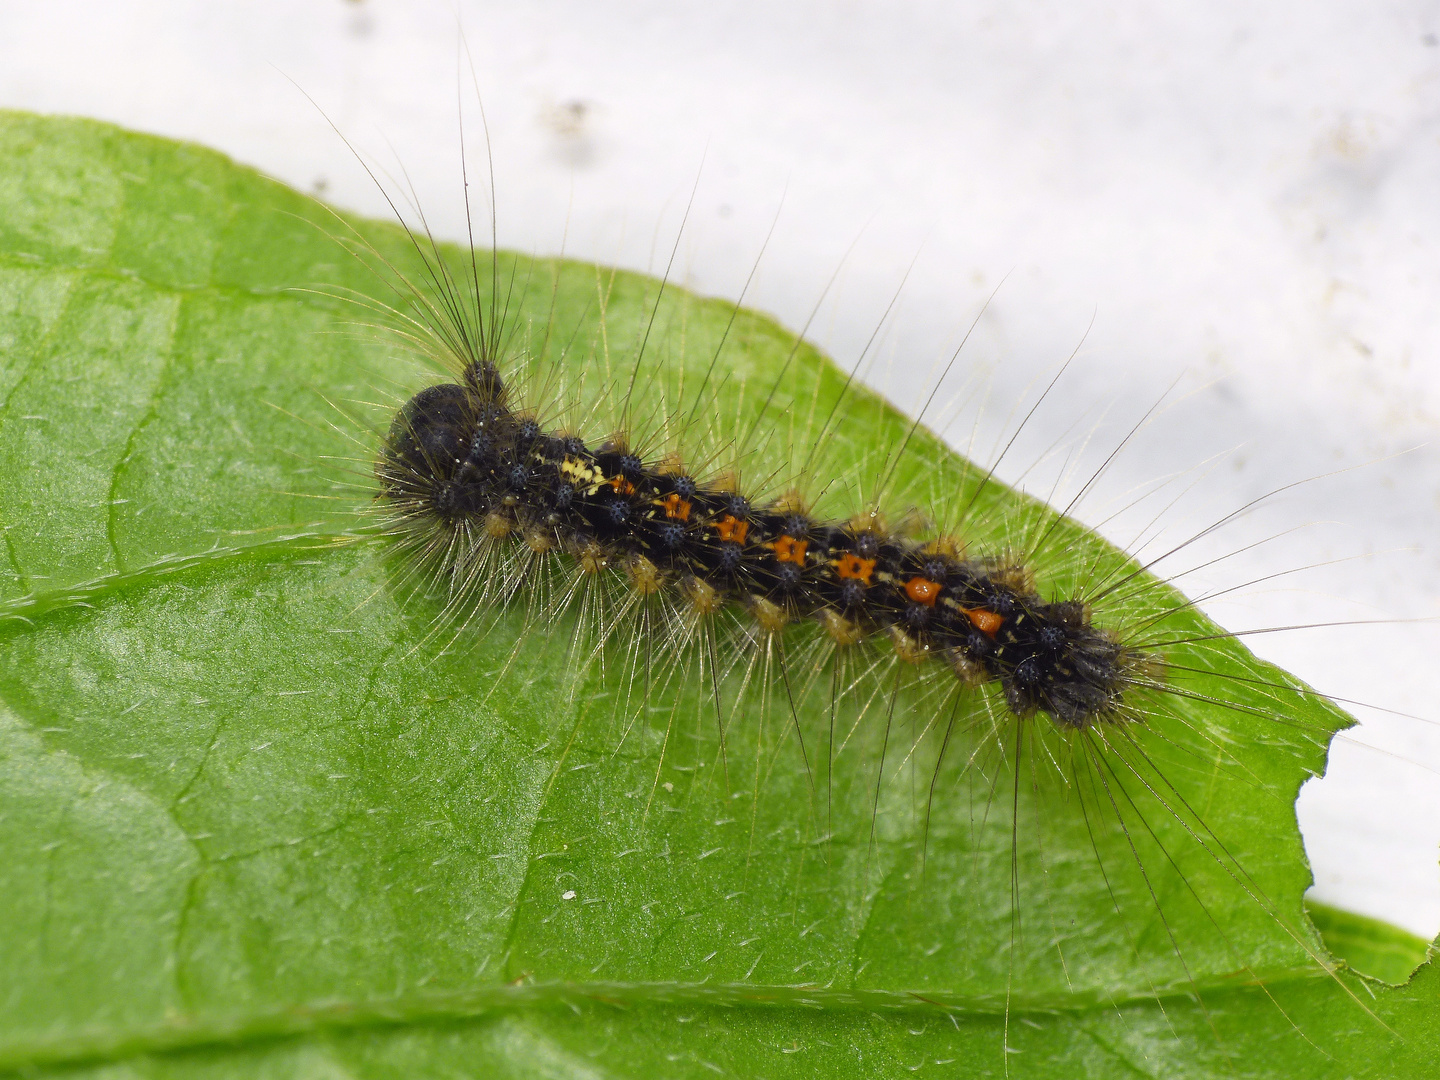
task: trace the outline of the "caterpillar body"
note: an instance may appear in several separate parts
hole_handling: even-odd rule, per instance
[[[667,589],[702,615],[728,604],[740,606],[768,633],[796,620],[815,620],[838,645],[852,645],[873,634],[889,638],[901,658],[937,658],[967,684],[999,682],[1008,708],[1019,718],[1043,711],[1060,724],[1080,728],[1125,717],[1125,689],[1134,684],[1153,685],[1156,660],[1092,624],[1089,608],[1079,600],[1043,601],[1022,565],[962,557],[957,540],[946,537],[923,543],[888,531],[880,514],[867,512],[845,522],[816,521],[797,492],[760,506],[732,485],[708,484],[691,476],[678,461],[648,462],[619,439],[592,449],[579,436],[548,433],[534,415],[518,411],[494,362],[485,359],[466,366],[461,382],[434,385],[413,396],[394,418],[377,471],[396,532],[412,534],[411,545],[445,552],[452,574],[463,579],[477,543],[510,541],[538,554],[562,551],[585,573],[622,572],[641,596]]]

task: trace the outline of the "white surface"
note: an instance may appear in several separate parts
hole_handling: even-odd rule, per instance
[[[1433,3],[1213,3],[1174,13],[1146,3],[712,3],[459,3],[495,140],[503,244],[660,270],[697,171],[701,187],[682,244],[682,281],[705,292],[736,298],[783,196],[781,222],[747,301],[798,329],[853,238],[864,232],[814,336],[844,364],[853,361],[918,252],[885,339],[880,384],[904,405],[1003,278],[960,367],[991,381],[991,410],[978,423],[985,448],[1017,398],[1084,341],[1081,359],[1015,462],[1028,463],[1061,431],[1095,429],[1091,465],[1178,379],[1174,405],[1118,461],[1104,490],[1113,495],[1178,472],[1166,535],[1180,538],[1256,496],[1292,481],[1362,466],[1300,487],[1176,558],[1178,570],[1299,525],[1316,524],[1183,581],[1192,596],[1327,559],[1370,556],[1291,577],[1207,606],[1229,628],[1440,615],[1440,455],[1433,446],[1440,413],[1440,12]],[[456,152],[456,9],[445,2],[50,3],[0,7],[0,105],[89,115],[210,145],[345,206],[382,216],[384,204],[291,77],[358,143],[382,155],[392,141],[441,233],[461,235]],[[1307,785],[1299,808],[1321,898],[1433,936],[1440,927],[1440,727],[1362,709],[1357,738],[1383,751],[1338,743],[1327,779]],[[1336,695],[1436,719],[1437,627],[1400,624],[1311,630],[1254,638],[1256,650]],[[1130,544],[1149,518],[1133,514],[1105,526],[1115,540]],[[1107,517],[1103,494],[1079,510],[1092,524]],[[950,434],[964,442],[977,422],[966,418]]]

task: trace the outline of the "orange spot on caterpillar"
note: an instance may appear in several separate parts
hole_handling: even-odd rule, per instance
[[[659,502],[665,508],[665,517],[683,522],[688,522],[692,503],[682,498],[678,493],[672,493]]]
[[[615,476],[608,481],[609,485],[618,493],[625,496],[632,495],[636,490],[633,484],[622,476]]]
[[[910,579],[904,586],[904,590],[911,601],[933,607],[942,586],[938,583],[919,576]]]
[[[1004,623],[1003,617],[986,609],[969,609],[964,612],[975,627],[983,633],[993,638]]]
[[[876,559],[863,559],[853,553],[846,552],[834,563],[838,577],[845,579],[858,579],[868,586],[876,564]]]
[[[749,523],[741,520],[732,515],[727,515],[713,525],[722,541],[731,541],[744,544],[748,532]]]
[[[776,561],[781,562],[790,562],[803,567],[809,542],[786,535],[783,535],[768,546],[774,550]]]

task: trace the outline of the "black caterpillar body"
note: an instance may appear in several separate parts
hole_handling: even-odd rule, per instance
[[[484,541],[523,543],[536,552],[564,552],[586,573],[621,571],[642,595],[669,589],[702,615],[739,604],[769,633],[795,620],[816,620],[841,646],[886,634],[904,659],[941,658],[966,683],[1000,682],[1009,711],[1024,718],[1043,711],[1063,726],[1081,729],[1126,718],[1125,691],[1133,685],[1152,683],[1155,657],[1122,644],[1112,633],[1091,625],[1089,607],[1080,600],[1043,601],[1023,567],[963,557],[953,540],[921,542],[891,533],[876,514],[836,523],[812,519],[796,495],[760,507],[722,483],[701,483],[673,462],[647,462],[617,439],[591,450],[580,437],[546,432],[536,418],[512,406],[510,391],[493,363],[483,360],[469,365],[461,382],[434,385],[413,396],[394,417],[377,468],[381,494],[400,521],[466,531]]]

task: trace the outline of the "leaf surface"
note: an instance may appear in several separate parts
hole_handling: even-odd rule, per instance
[[[830,678],[811,637],[786,635],[785,677],[757,646],[729,677],[718,719],[696,654],[666,666],[617,641],[597,664],[569,647],[577,622],[539,630],[515,610],[437,635],[434,598],[408,594],[377,545],[356,541],[374,438],[396,401],[435,378],[325,290],[397,302],[394,292],[331,236],[347,227],[317,204],[209,151],[82,121],[4,114],[0,122],[0,601],[0,1068],[112,1075],[901,1076],[921,1066],[963,1076],[1429,1076],[1440,1037],[1440,982],[1431,966],[1398,989],[1319,969],[1323,947],[1300,907],[1308,880],[1292,802],[1345,717],[1315,698],[1258,684],[1284,680],[1229,640],[1178,653],[1213,674],[1195,685],[1231,704],[1182,703],[1096,765],[1042,721],[996,737],[994,694],[955,695],[893,663],[853,667],[832,729]],[[742,474],[777,489],[822,430],[827,508],[849,513],[909,422],[764,317],[683,293],[634,274],[508,255],[473,270],[484,295],[500,280],[511,349],[571,375],[578,401],[616,395],[656,314],[630,416],[636,431],[681,426],[677,441],[718,454],[762,418]],[[1035,565],[1043,590],[1058,594],[1125,560],[1094,535],[993,483],[921,429],[909,443],[893,489],[993,551],[1021,536],[1046,538]],[[356,221],[354,228],[407,275],[424,272],[397,228]],[[1112,615],[1135,620],[1175,602],[1149,586]],[[1183,609],[1163,623],[1171,634],[1210,632],[1202,617]],[[1387,949],[1384,929],[1359,921],[1345,931]],[[704,383],[698,424],[678,424]]]

